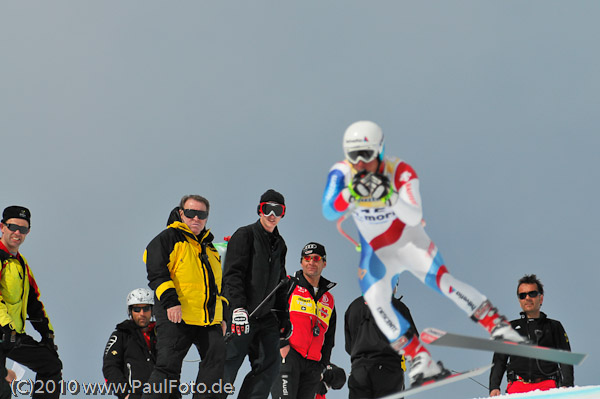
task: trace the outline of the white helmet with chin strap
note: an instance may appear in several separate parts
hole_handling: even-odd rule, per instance
[[[126,301],[128,313],[129,314],[130,307],[134,305],[145,304],[154,305],[154,295],[152,291],[148,289],[144,288],[137,288],[130,292],[127,296]]]
[[[384,149],[384,140],[382,130],[376,123],[369,121],[359,121],[350,125],[345,131],[343,141],[343,147],[345,156],[348,161],[354,164],[360,161],[369,162],[379,156],[380,161],[383,157]]]

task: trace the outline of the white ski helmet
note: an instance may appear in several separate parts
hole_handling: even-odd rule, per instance
[[[137,288],[130,292],[127,296],[126,301],[128,308],[133,305],[143,304],[147,304],[154,305],[154,295],[152,291],[148,289],[144,288]]]
[[[345,131],[343,141],[343,148],[346,159],[354,164],[361,160],[364,162],[369,162],[379,156],[380,161],[383,157],[384,147],[384,139],[382,130],[376,123],[369,121],[359,121],[350,125]]]

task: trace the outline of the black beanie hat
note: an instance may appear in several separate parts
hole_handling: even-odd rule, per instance
[[[2,223],[6,223],[7,220],[14,218],[22,219],[27,221],[31,227],[31,221],[30,223],[31,215],[29,209],[21,206],[10,206],[5,208],[3,212],[2,219]]]
[[[280,193],[272,189],[270,189],[261,195],[260,199],[260,203],[267,202],[275,202],[282,205],[286,205],[285,204],[284,196]]]

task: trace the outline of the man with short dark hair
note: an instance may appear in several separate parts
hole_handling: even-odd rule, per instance
[[[277,227],[286,212],[284,196],[271,188],[261,195],[257,210],[260,219],[252,224],[241,227],[229,239],[225,261],[223,291],[229,303],[226,315],[229,319],[230,331],[233,337],[227,344],[227,356],[225,366],[224,383],[234,383],[239,369],[244,359],[248,356],[252,369],[246,376],[236,396],[240,399],[267,399],[273,382],[278,374],[280,365],[279,344],[280,336],[289,334],[289,316],[287,312],[286,290],[282,287],[259,308],[260,304],[273,292],[282,280],[286,279],[285,261],[287,246]],[[279,320],[273,313],[272,309],[281,311]]]
[[[335,340],[336,314],[334,298],[330,291],[336,284],[323,277],[322,272],[327,265],[325,248],[321,243],[311,242],[303,247],[300,260],[301,268],[295,274],[298,283],[288,295],[289,313],[291,323],[293,328],[291,336],[280,343],[281,365],[280,372],[271,389],[272,399],[313,399],[319,390],[323,372],[330,363],[330,359]]]
[[[103,374],[107,383],[113,387],[115,395],[120,399],[130,399],[141,398],[144,384],[146,383],[154,368],[155,362],[155,349],[156,345],[155,322],[151,321],[154,302],[154,293],[147,288],[138,288],[128,294],[126,300],[128,319],[118,324],[115,331],[111,335],[105,348],[103,360]]]
[[[493,366],[490,373],[490,396],[497,396],[501,394],[500,385],[506,370],[508,383],[506,392],[510,394],[538,390],[546,390],[560,386],[574,386],[574,371],[572,365],[560,364],[541,360],[495,353],[493,359]],[[526,275],[519,280],[517,290],[517,298],[522,309],[521,318],[511,321],[513,328],[535,345],[571,351],[568,337],[562,325],[559,321],[547,318],[546,314],[540,311],[544,297],[544,287],[536,275]]]
[[[223,374],[225,347],[223,339],[224,328],[223,321],[223,298],[221,294],[222,268],[219,254],[212,242],[214,237],[206,227],[209,210],[209,201],[200,195],[188,195],[183,197],[178,208],[170,213],[167,228],[157,235],[148,245],[144,254],[150,288],[154,290],[156,299],[154,309],[157,325],[156,365],[147,383],[152,388],[152,392],[144,393],[143,398],[148,399],[179,396],[179,387],[182,363],[191,346],[196,346],[202,360],[199,365],[196,383],[209,387],[220,382]],[[217,393],[208,390],[201,392],[196,391],[192,394],[194,399],[216,397]]]
[[[0,228],[2,235],[0,239],[0,260],[1,264],[0,281],[0,349],[4,357],[9,358],[29,368],[36,373],[36,382],[32,397],[48,399],[60,397],[59,381],[60,383],[62,366],[54,341],[54,330],[41,300],[37,284],[26,260],[18,250],[30,231],[31,214],[28,208],[20,206],[8,206],[3,212]],[[25,323],[28,319],[41,336],[41,341],[37,342],[25,332]],[[58,388],[50,391],[51,386]],[[4,369],[4,360],[0,366]]]

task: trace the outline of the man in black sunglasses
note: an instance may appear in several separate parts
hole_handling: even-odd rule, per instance
[[[248,356],[252,367],[238,392],[237,398],[267,399],[273,382],[278,375],[280,364],[279,343],[280,335],[289,335],[290,325],[285,287],[277,290],[267,301],[263,302],[276,288],[282,280],[286,279],[285,260],[287,249],[284,239],[279,233],[277,226],[286,213],[284,196],[271,188],[261,195],[257,211],[260,219],[252,224],[241,227],[232,235],[228,243],[224,269],[223,292],[229,303],[226,313],[232,338],[227,344],[227,354],[224,377],[224,382],[233,384],[243,360]],[[279,310],[279,318],[273,314],[272,309]]]
[[[493,358],[493,366],[490,373],[490,396],[497,396],[501,394],[500,385],[506,370],[508,383],[506,393],[528,392],[536,390],[545,390],[561,386],[574,386],[574,373],[572,365],[561,364],[527,358],[496,353]],[[511,324],[517,332],[534,344],[546,347],[561,349],[571,351],[568,337],[562,325],[559,321],[547,318],[546,314],[540,310],[544,297],[544,287],[536,275],[526,275],[519,280],[517,290],[517,297],[522,310],[520,319],[512,320]]]
[[[210,205],[207,199],[198,195],[185,195],[169,216],[167,228],[157,235],[148,245],[144,254],[150,288],[154,290],[156,299],[153,311],[157,325],[156,365],[147,383],[151,391],[143,394],[144,399],[154,398],[178,397],[180,393],[178,388],[183,360],[193,344],[201,356],[195,387],[201,387],[193,392],[193,399],[217,397],[211,388],[222,383],[225,354],[223,312],[224,298],[221,294],[222,268],[220,255],[213,244],[213,235],[206,227]]]
[[[108,340],[104,353],[102,371],[106,381],[113,389],[113,393],[120,399],[135,399],[141,397],[143,386],[147,381],[153,370],[155,363],[156,343],[155,322],[151,321],[154,302],[154,293],[146,288],[137,288],[128,294],[126,300],[128,319],[118,324]]]
[[[47,387],[53,386],[58,387],[60,382],[62,365],[54,341],[54,330],[41,300],[37,284],[30,269],[27,261],[22,255],[19,250],[30,230],[31,214],[28,208],[20,206],[8,206],[3,212],[0,227],[2,234],[0,241],[0,260],[1,264],[0,281],[0,350],[2,354],[1,358],[9,358],[29,368],[36,373],[36,389],[33,394],[32,398],[59,398],[60,390],[45,391]],[[25,324],[26,318],[41,335],[41,342],[37,341],[25,333]],[[4,361],[0,366],[4,369]]]

